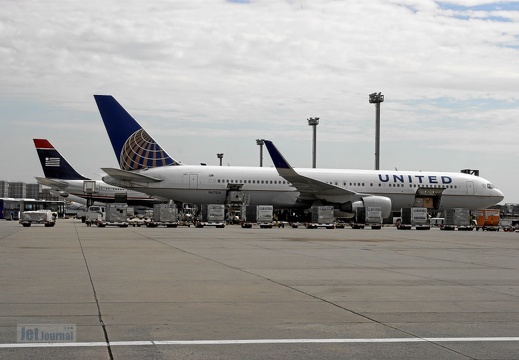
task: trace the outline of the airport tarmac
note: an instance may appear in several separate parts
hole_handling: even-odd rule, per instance
[[[228,226],[224,229],[184,227],[174,228],[106,228],[88,227],[77,220],[59,220],[53,229],[37,225],[25,229],[16,222],[0,220],[0,359],[390,359],[519,359],[519,233],[397,230],[393,226],[377,230],[281,228],[265,229]],[[46,329],[67,324],[73,326],[74,340],[49,343],[33,341],[22,329]]]

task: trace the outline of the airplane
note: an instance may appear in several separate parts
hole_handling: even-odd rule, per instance
[[[205,166],[182,164],[169,157],[153,139],[111,95],[94,95],[99,110],[121,168],[102,168],[107,175],[102,179],[109,184],[130,189],[137,189],[148,194],[197,205],[226,203],[231,195],[237,191],[248,196],[250,205],[271,205],[280,209],[306,209],[315,205],[333,205],[339,212],[351,214],[359,207],[381,207],[383,217],[387,218],[391,212],[421,204],[438,211],[453,208],[483,209],[498,203],[504,198],[503,193],[482,177],[464,173],[442,172],[365,170],[292,168],[270,140],[264,140],[275,167]]]
[[[154,203],[164,202],[168,202],[168,199],[160,199],[144,193],[129,190],[108,184],[100,180],[92,180],[78,173],[47,139],[33,139],[36,149],[45,177],[35,177],[38,183],[49,187],[54,190],[52,192],[73,201],[86,204],[88,199],[94,202],[104,203],[115,202],[117,195],[121,196],[122,201],[126,196],[126,202],[130,205],[138,205],[153,206]],[[90,196],[84,192],[84,181],[95,181],[95,192]]]

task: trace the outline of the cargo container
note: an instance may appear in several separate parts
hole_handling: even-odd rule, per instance
[[[25,227],[29,227],[33,224],[42,224],[46,227],[52,227],[55,225],[57,214],[49,210],[37,210],[35,211],[23,211],[20,216],[19,223]]]
[[[500,227],[500,209],[482,209],[476,211],[476,232],[480,229],[483,231],[487,230],[488,231],[499,231]]]
[[[356,210],[352,219],[352,221],[350,221],[350,225],[352,229],[364,229],[366,220],[366,208],[364,207],[357,207]]]
[[[329,229],[335,228],[335,224],[334,210],[333,206],[314,206],[310,208],[311,218],[311,222],[305,224],[305,228],[312,229],[322,227]]]
[[[381,229],[383,221],[382,214],[382,207],[358,207],[350,224],[353,229],[364,229],[365,226],[371,226],[372,229]]]
[[[413,207],[411,208],[402,208],[400,221],[397,220],[396,227],[401,230],[406,230],[410,229],[414,226],[418,230],[430,230],[430,225],[427,207]]]
[[[250,228],[254,224],[258,224],[262,228],[273,228],[273,217],[274,211],[272,205],[261,205],[253,206],[255,205],[250,205],[246,207],[245,216],[245,221],[240,225],[244,228]]]
[[[435,218],[431,218],[430,221],[430,225],[432,226],[439,227],[443,226],[444,222],[444,218],[437,217]]]
[[[372,229],[381,229],[383,221],[382,214],[382,208],[380,207],[366,207],[366,212],[365,221],[366,225],[370,225]]]
[[[470,214],[470,210],[465,208],[455,208],[453,209],[447,209],[445,212],[444,223],[441,227],[442,230],[453,230],[457,229],[460,231],[469,231],[473,230],[473,226]]]
[[[104,206],[100,206],[94,205],[89,207],[89,209],[87,213],[85,222],[87,226],[96,225],[99,227],[113,226],[124,227],[128,227],[127,204],[123,203],[112,203]]]
[[[196,222],[195,226],[199,228],[206,226],[214,226],[218,228],[225,228],[225,205],[221,204],[206,204],[201,206],[201,221]]]
[[[177,208],[175,204],[153,204],[153,216],[150,220],[145,222],[146,226],[149,227],[165,226],[166,227],[178,227],[178,215]]]

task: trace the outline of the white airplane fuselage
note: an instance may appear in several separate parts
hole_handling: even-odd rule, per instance
[[[101,203],[114,202],[116,195],[126,195],[127,202],[131,204],[138,204],[151,206],[159,200],[151,198],[152,196],[133,190],[123,188],[105,183],[104,181],[98,180],[88,180],[96,182],[96,192],[92,194],[92,199],[97,202]],[[86,200],[88,196],[84,191],[84,180],[74,180],[50,179],[49,180],[61,183],[64,185],[56,190],[66,198],[70,198],[70,200],[86,204]],[[51,186],[43,180],[37,180],[44,185]]]
[[[230,187],[239,187],[242,192],[249,196],[251,205],[271,204],[278,208],[305,208],[313,200],[324,200],[328,203],[340,204],[357,199],[359,194],[382,196],[391,199],[392,211],[398,211],[402,208],[415,206],[415,200],[418,190],[423,194],[441,192],[439,204],[436,210],[440,211],[449,208],[468,208],[472,210],[486,208],[500,202],[504,195],[488,181],[480,177],[462,173],[390,171],[327,169],[311,169],[295,168],[298,174],[346,189],[354,191],[357,195],[324,195],[314,199],[308,197],[308,202],[297,201],[301,194],[286,180],[280,176],[275,168],[253,167],[245,167],[197,166],[183,165],[152,168],[136,171],[136,173],[163,180],[159,182],[132,182],[124,181],[108,176],[103,177],[104,181],[110,184],[140,191],[152,195],[192,204],[224,204]]]

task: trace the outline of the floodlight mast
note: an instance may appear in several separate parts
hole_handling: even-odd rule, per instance
[[[315,168],[316,168],[316,128],[319,123],[319,118],[317,117],[313,118],[309,118],[307,119],[308,123],[308,125],[313,127],[313,141],[312,160],[312,167]]]
[[[380,105],[384,100],[384,95],[381,94],[381,92],[377,93],[376,92],[369,95],[369,103],[375,104],[376,108],[376,123],[375,146],[375,170],[380,170]]]
[[[256,142],[256,144],[260,146],[260,167],[263,167],[263,151],[264,139],[257,139]]]

